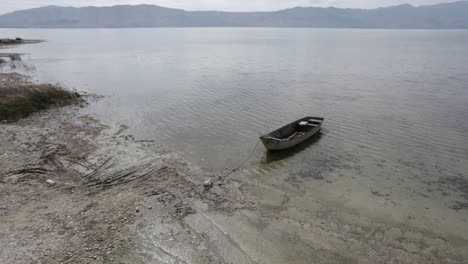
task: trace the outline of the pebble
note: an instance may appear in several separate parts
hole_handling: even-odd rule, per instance
[[[206,179],[203,183],[203,186],[208,187],[213,186],[213,181],[212,183],[211,178],[208,178],[210,179]]]
[[[53,186],[57,183],[56,182],[50,179],[49,178],[46,182],[51,186]]]
[[[213,185],[213,183],[211,179],[210,178],[206,180],[205,180],[203,184],[205,188],[211,188]]]

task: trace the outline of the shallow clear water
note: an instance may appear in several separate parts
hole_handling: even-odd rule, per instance
[[[28,63],[35,66],[34,77],[41,81],[59,82],[69,87],[105,95],[103,99],[83,111],[99,118],[129,125],[132,132],[142,138],[153,139],[184,153],[186,157],[204,167],[216,169],[233,168],[243,161],[256,144],[259,132],[265,133],[306,115],[324,116],[326,120],[320,136],[285,154],[268,154],[259,146],[247,166],[260,172],[286,172],[293,178],[318,177],[338,168],[363,176],[386,178],[393,177],[415,177],[425,179],[458,176],[466,177],[468,170],[468,61],[468,31],[309,29],[180,29],[21,30],[1,29],[0,35],[44,39],[45,43],[14,47],[11,51],[24,52]]]

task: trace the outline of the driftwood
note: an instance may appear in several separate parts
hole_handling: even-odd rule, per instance
[[[48,170],[40,167],[30,167],[32,168],[27,168],[18,170],[10,171],[4,174],[5,175],[11,175],[28,174],[47,174],[45,173],[49,171]]]
[[[84,168],[88,169],[89,170],[93,169],[92,164],[84,164],[78,161],[72,160],[74,159],[64,159],[68,162],[81,166]],[[84,160],[82,161],[86,162],[88,161]]]
[[[119,174],[123,172],[123,171],[118,172],[116,177],[112,178],[108,178],[103,180],[97,179],[90,180],[90,182],[86,185],[89,187],[109,187],[128,183],[134,181],[138,179],[142,179],[150,174],[155,172],[155,169],[151,169],[144,173],[140,174],[136,173],[140,171],[137,167],[137,169],[131,170],[132,171],[125,172],[121,175],[117,175]]]
[[[99,169],[100,169],[112,159],[110,158],[107,159],[93,171],[90,173],[84,176],[86,178],[90,178],[95,174],[97,173]]]

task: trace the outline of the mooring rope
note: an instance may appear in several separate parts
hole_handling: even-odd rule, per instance
[[[257,148],[260,142],[260,139],[259,139],[256,144],[255,146],[246,159],[247,160],[245,160],[237,167],[233,169],[229,172],[226,174],[220,177],[226,177],[230,175],[238,170],[244,166],[245,164],[251,157]]]

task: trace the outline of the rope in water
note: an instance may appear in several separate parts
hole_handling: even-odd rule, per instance
[[[250,160],[251,157],[257,148],[260,142],[260,139],[259,139],[256,144],[255,146],[248,156],[247,159],[242,162],[241,165],[240,165],[221,177],[226,177],[230,175],[238,170],[244,166],[246,162]]]

